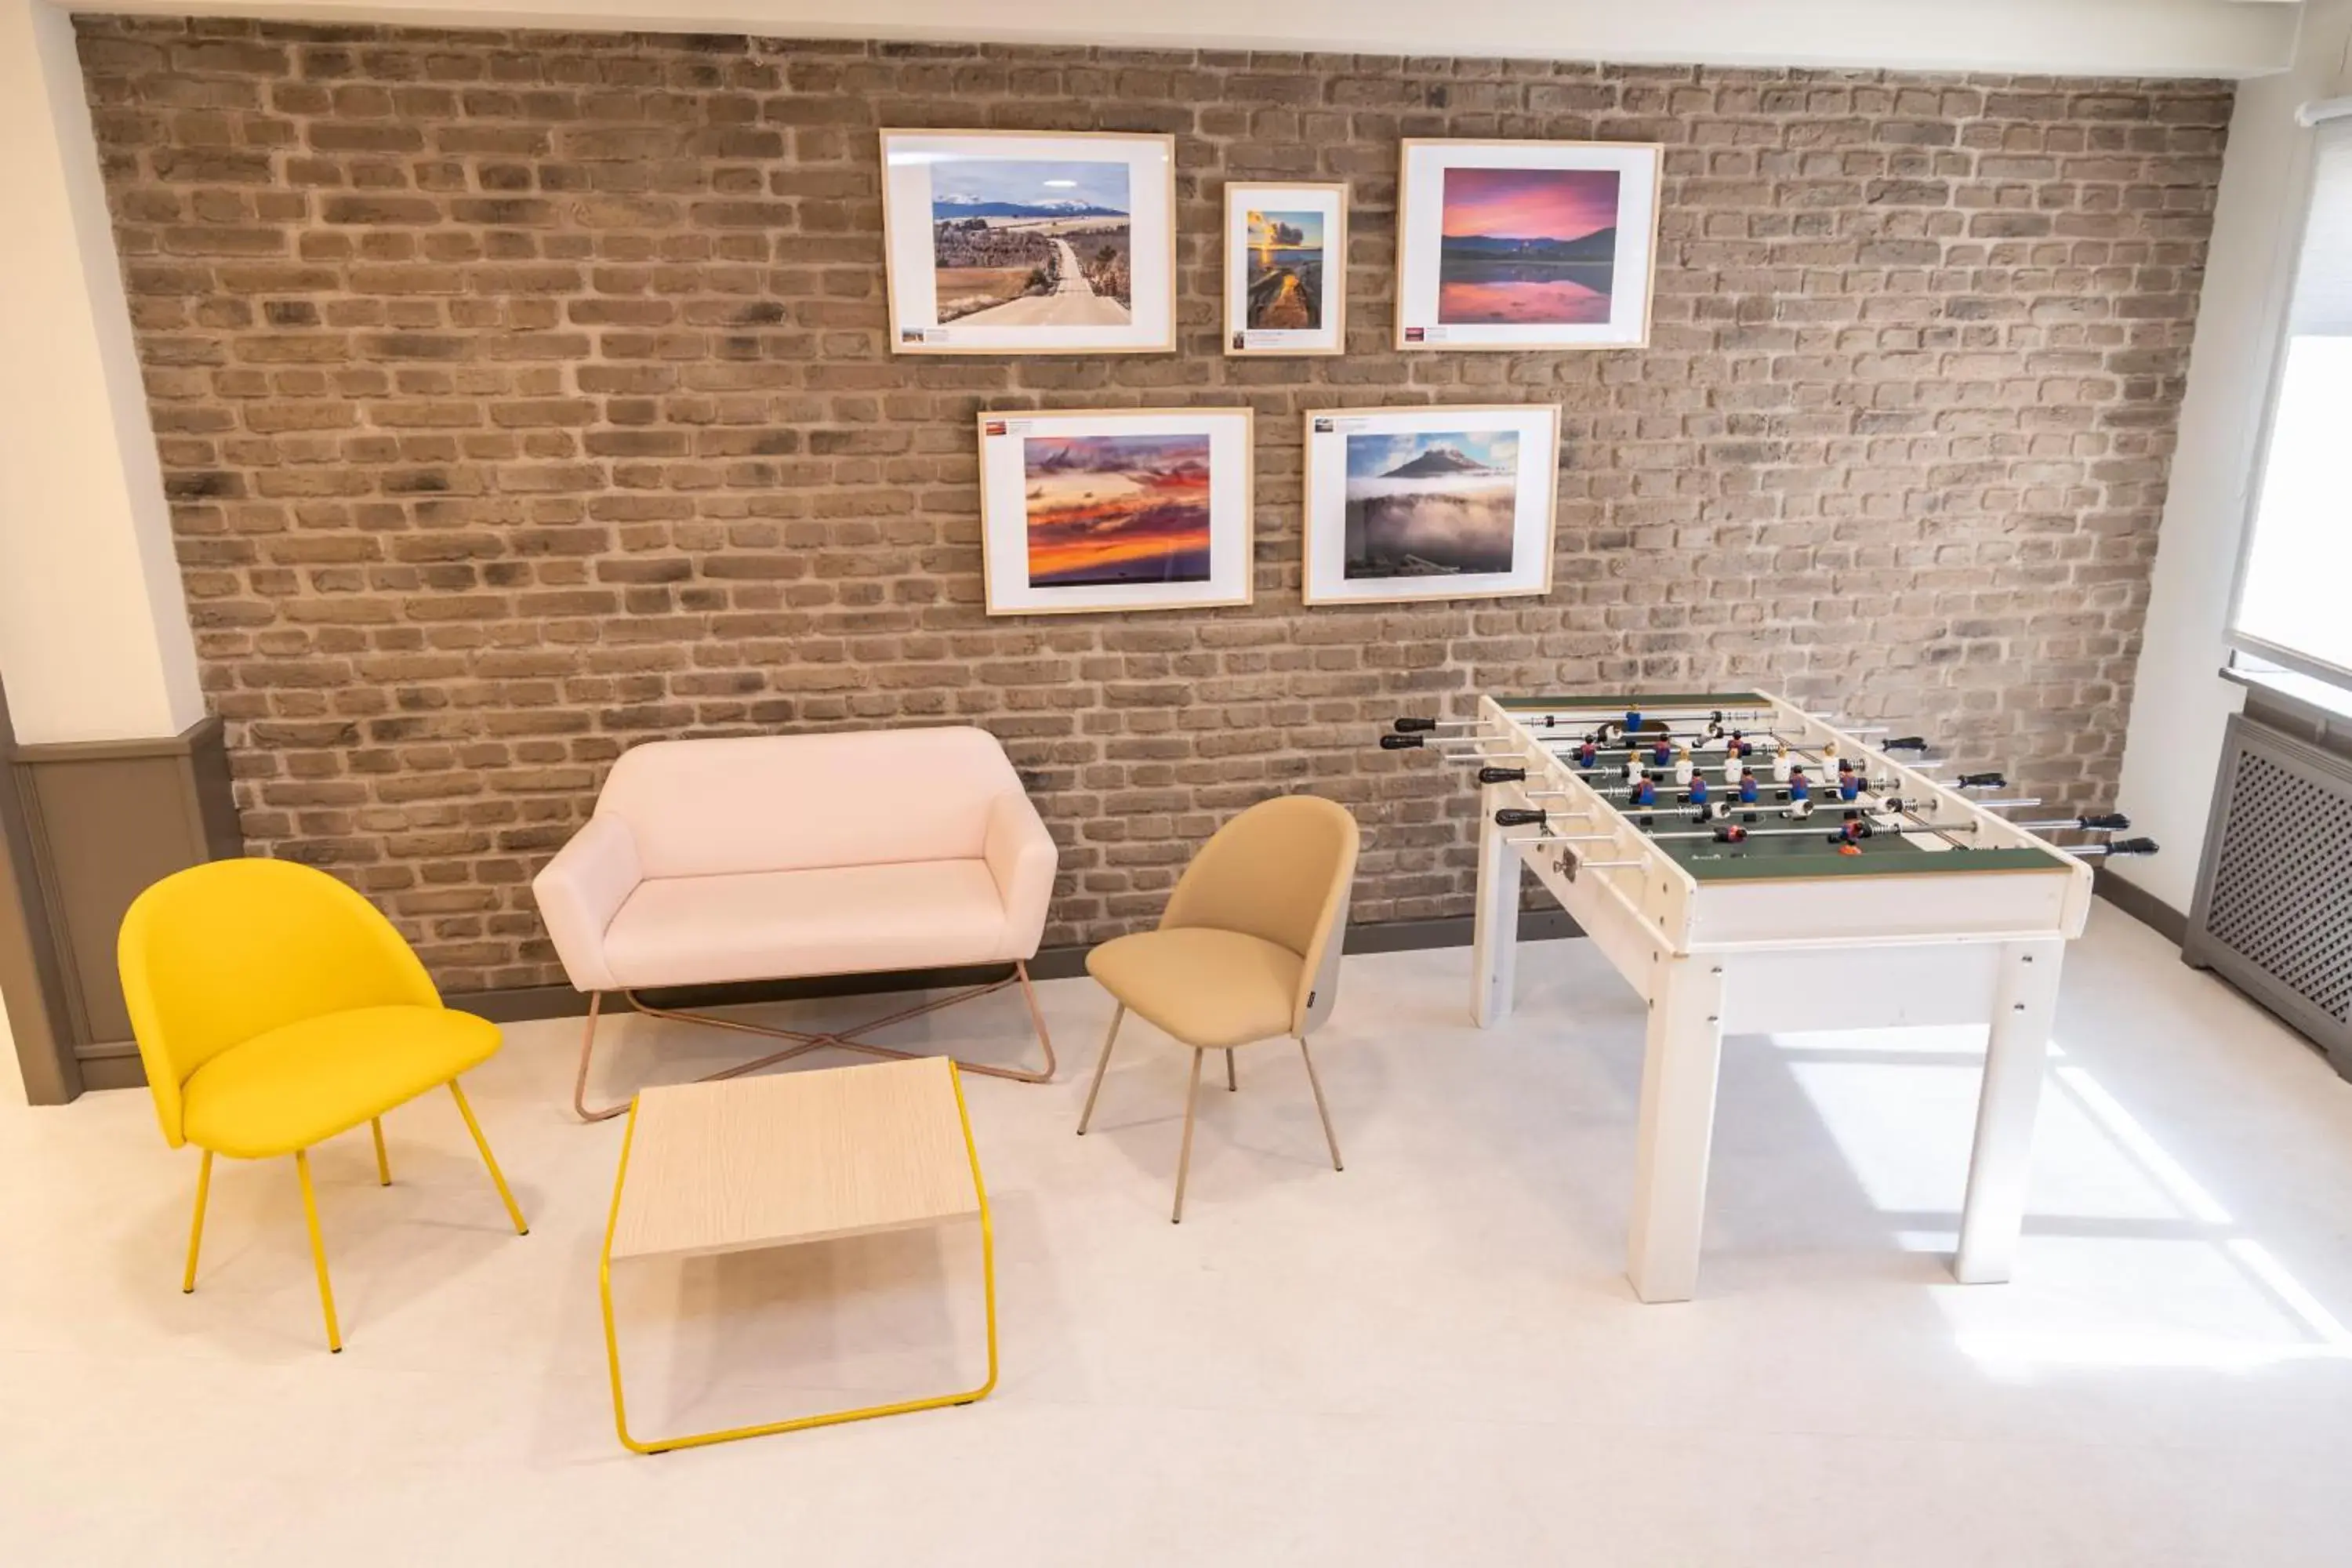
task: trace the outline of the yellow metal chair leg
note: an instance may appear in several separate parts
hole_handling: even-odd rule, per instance
[[[501,1199],[519,1235],[529,1235],[528,1226],[457,1081],[453,1078],[447,1084]]]
[[[183,1288],[184,1293],[192,1293],[194,1288],[200,1246],[206,1207],[213,1154],[210,1150],[203,1152]]]
[[[315,1263],[330,1351],[339,1354],[342,1347],[312,1182],[305,1151],[297,1151],[294,1156],[304,1202],[309,1236]]]
[[[389,1186],[392,1180],[380,1118],[371,1118],[371,1125],[381,1186]]]

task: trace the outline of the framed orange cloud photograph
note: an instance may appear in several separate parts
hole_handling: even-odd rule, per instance
[[[1190,607],[1248,603],[1251,594],[1251,412],[1246,409],[1176,409],[1104,412],[983,413],[980,417],[983,560],[989,613],[997,615]]]

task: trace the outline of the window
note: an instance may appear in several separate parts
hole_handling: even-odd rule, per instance
[[[2315,133],[2314,184],[2258,478],[2253,514],[2241,569],[2230,640],[2233,648],[2312,677],[2352,684],[2352,117],[2323,121]]]

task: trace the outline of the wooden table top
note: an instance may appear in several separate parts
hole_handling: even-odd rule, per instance
[[[742,1250],[918,1227],[980,1215],[980,1198],[950,1061],[938,1058],[646,1089],[638,1095],[610,1251],[612,1259]]]

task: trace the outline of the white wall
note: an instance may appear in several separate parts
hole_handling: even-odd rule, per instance
[[[2259,428],[2284,321],[2314,133],[2295,124],[2294,110],[2305,101],[2352,92],[2352,0],[2310,0],[2294,62],[2288,71],[2241,85],[2231,127],[2167,507],[2163,519],[2116,805],[2165,847],[2155,857],[2117,860],[2113,870],[2181,912],[2189,910],[2227,720],[2243,693],[2217,675],[2236,557],[2248,510]]]
[[[0,673],[20,742],[146,738],[174,734],[200,718],[204,708],[152,438],[68,16],[36,0],[0,0]]]
[[[460,26],[531,26],[749,33],[768,37],[895,38],[1591,59],[1618,61],[2238,77],[2282,68],[2292,56],[2297,5],[2252,0],[85,0],[79,10],[267,16]]]

